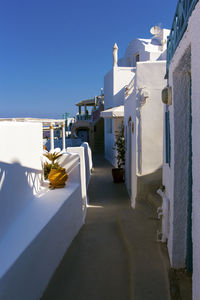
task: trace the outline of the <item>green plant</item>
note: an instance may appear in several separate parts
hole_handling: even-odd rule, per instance
[[[124,125],[123,120],[120,128],[116,133],[115,147],[113,148],[117,151],[117,155],[116,156],[118,168],[122,168],[123,165],[125,165],[125,147],[124,130]]]
[[[54,165],[56,160],[63,155],[61,154],[60,154],[57,152],[52,153],[48,152],[43,155],[46,157],[51,161],[52,165]]]
[[[48,176],[52,168],[53,169],[62,169],[62,168],[56,160],[62,156],[63,155],[56,152],[52,153],[48,152],[44,154],[42,154],[46,157],[51,161],[51,163],[47,162],[45,162],[43,167],[44,171],[44,178],[45,180],[48,179]]]
[[[43,167],[44,173],[44,179],[47,180],[48,178],[48,176],[51,170],[52,166],[53,165],[47,162],[45,162]]]

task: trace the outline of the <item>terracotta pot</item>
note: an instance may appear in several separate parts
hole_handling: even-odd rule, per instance
[[[64,168],[61,169],[51,169],[50,174],[49,172],[48,178],[50,182],[50,187],[55,188],[63,188],[65,185],[66,180],[67,182],[68,176]]]
[[[124,182],[124,175],[125,173],[123,168],[113,168],[112,170],[112,174],[114,183],[117,183]]]

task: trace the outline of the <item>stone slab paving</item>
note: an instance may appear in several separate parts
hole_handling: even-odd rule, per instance
[[[152,211],[145,202],[139,201],[135,210],[130,207],[130,201],[124,184],[114,184],[112,181],[111,170],[112,166],[103,158],[103,156],[99,154],[95,156],[94,166],[95,165],[88,192],[90,205],[88,211],[85,225],[84,225],[66,253],[60,265],[51,280],[41,300],[117,300],[166,300],[170,299],[169,289],[168,270],[169,266],[167,256],[161,245],[156,240],[156,231],[158,227],[158,222],[152,216]]]

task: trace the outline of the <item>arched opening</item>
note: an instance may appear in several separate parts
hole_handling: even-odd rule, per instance
[[[80,127],[76,130],[76,134],[79,139],[81,139],[82,142],[88,142],[89,144],[89,129],[85,127],[81,127],[80,129]]]

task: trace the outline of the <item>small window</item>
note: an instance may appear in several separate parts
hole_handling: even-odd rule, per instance
[[[134,66],[136,66],[136,63],[140,61],[140,58],[139,53],[135,53],[137,54],[134,54]]]

